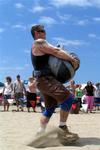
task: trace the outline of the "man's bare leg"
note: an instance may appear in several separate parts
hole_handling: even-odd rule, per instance
[[[60,109],[60,122],[66,122],[69,114],[69,112],[65,111],[62,109]]]

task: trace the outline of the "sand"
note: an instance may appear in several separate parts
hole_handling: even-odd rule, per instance
[[[37,108],[38,112],[36,113],[32,113],[34,112],[28,113],[25,109],[25,112],[12,112],[12,106],[10,107],[10,111],[8,112],[2,112],[1,110],[3,109],[0,105],[0,146],[0,150],[36,150],[37,148],[32,147],[34,146],[29,146],[29,142],[30,144],[33,140],[36,134],[36,132],[39,126],[39,120],[41,116],[40,110],[38,109]],[[68,125],[71,131],[77,133],[79,133],[78,134],[80,138],[78,142],[70,145],[65,146],[58,143],[55,143],[59,141],[54,140],[46,142],[46,146],[45,150],[100,150],[100,111],[96,112],[97,113],[89,114],[70,114],[69,118],[68,119]],[[56,114],[55,112],[51,119],[48,126],[47,131],[54,128],[58,125],[59,121],[59,110],[57,110]],[[43,150],[43,148],[39,148],[39,150]]]

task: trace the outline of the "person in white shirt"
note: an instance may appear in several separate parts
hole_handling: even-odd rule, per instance
[[[14,92],[17,109],[17,111],[19,111],[19,107],[23,112],[23,105],[21,99],[23,99],[24,93],[26,96],[26,89],[23,82],[20,78],[20,75],[17,75],[16,77],[17,79],[14,83]]]
[[[3,91],[4,101],[4,111],[9,111],[9,104],[8,99],[11,99],[11,97],[13,90],[13,86],[11,77],[7,76],[6,78],[6,82],[5,82]]]

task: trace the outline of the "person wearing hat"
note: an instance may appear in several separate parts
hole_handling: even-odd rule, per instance
[[[69,114],[70,109],[73,101],[73,97],[69,91],[63,86],[63,84],[58,81],[52,73],[48,64],[49,56],[52,55],[61,59],[71,61],[75,69],[77,67],[77,63],[78,63],[76,59],[65,52],[65,51],[58,47],[56,47],[52,45],[46,41],[46,33],[45,29],[43,25],[34,25],[33,27],[32,25],[31,32],[33,39],[34,37],[34,42],[32,46],[32,48],[31,57],[34,70],[34,75],[36,76],[37,80],[37,86],[41,93],[43,94],[45,102],[45,106],[46,108],[40,120],[40,127],[37,132],[37,134],[41,134],[44,133],[48,123],[57,106],[59,105],[60,109],[60,116],[59,125],[58,125],[61,130],[65,132],[65,134],[64,138],[69,138],[75,140],[76,140],[79,138],[77,134],[69,132],[67,125],[67,121]]]
[[[30,111],[30,107],[32,107],[34,112],[36,112],[36,104],[37,96],[36,92],[37,86],[36,79],[32,77],[29,77],[29,80],[27,90],[27,95],[26,93],[27,97],[27,109],[29,113]]]

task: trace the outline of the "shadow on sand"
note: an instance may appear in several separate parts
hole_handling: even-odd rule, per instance
[[[86,138],[80,138],[78,142],[74,144],[77,146],[81,146],[90,145],[100,145],[100,138],[90,137]]]
[[[54,138],[47,137],[49,138],[44,139],[46,140],[41,141],[42,143],[38,145],[38,143],[36,147],[34,144],[34,142],[32,142],[29,144],[27,145],[29,146],[39,148],[53,147],[64,146],[69,146],[82,147],[88,145],[100,145],[100,138],[96,138],[92,137],[88,138],[79,138],[79,140],[74,143],[68,144],[69,143],[65,143],[61,144],[58,139],[53,137]]]

